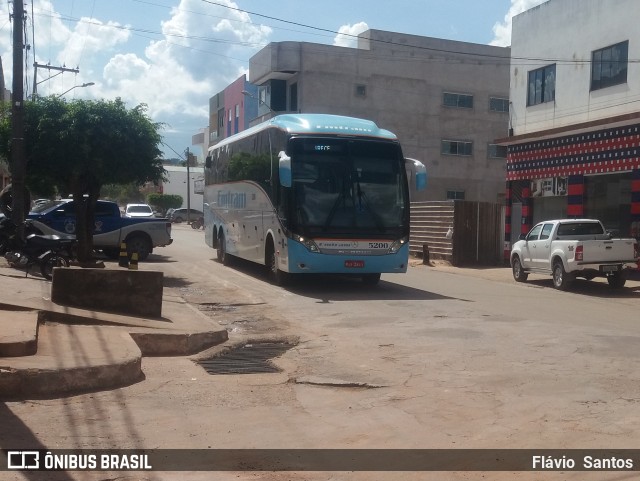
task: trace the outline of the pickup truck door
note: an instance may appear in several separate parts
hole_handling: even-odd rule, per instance
[[[75,214],[73,204],[72,202],[60,204],[52,211],[41,217],[37,217],[35,221],[46,226],[46,229],[40,229],[46,234],[58,234],[75,235],[76,228],[75,219]]]
[[[536,248],[541,229],[542,229],[542,224],[538,224],[527,234],[526,239],[522,252],[523,257],[524,267],[528,268],[533,267],[534,252]]]
[[[113,204],[98,201],[95,208],[94,215],[94,235],[93,240],[94,246],[106,246],[110,247],[119,245],[120,241],[121,229],[123,220],[119,212],[114,210]]]
[[[543,269],[549,269],[550,267],[551,235],[554,225],[553,223],[544,223],[542,227],[539,237],[532,250],[532,267]]]

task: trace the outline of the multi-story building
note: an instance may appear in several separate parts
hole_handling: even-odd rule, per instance
[[[640,217],[640,62],[640,31],[636,26],[640,13],[640,3],[636,0],[550,0],[513,18],[510,79],[511,120],[509,136],[496,142],[508,146],[505,251],[521,232],[527,232],[534,223],[549,218],[576,217],[593,217],[601,219],[607,228],[618,231],[621,235],[638,237],[638,221]]]
[[[258,103],[254,123],[281,112],[325,113],[366,118],[395,133],[401,142],[405,156],[418,159],[427,166],[428,178],[426,191],[419,196],[413,193],[413,200],[435,200],[458,199],[497,202],[504,198],[506,147],[494,145],[494,139],[505,136],[508,128],[509,49],[505,48],[373,30],[359,35],[357,49],[302,42],[282,42],[269,44],[250,59],[249,81],[258,86]],[[219,116],[211,120],[218,123],[219,130],[224,130],[224,120]],[[217,105],[211,111],[221,111]]]
[[[246,75],[242,75],[222,91],[210,98],[209,105],[209,126],[208,131],[209,135],[208,142],[205,146],[204,151],[210,146],[227,137],[246,129],[249,125],[250,120],[255,118],[258,114],[258,108],[257,87],[247,82]]]

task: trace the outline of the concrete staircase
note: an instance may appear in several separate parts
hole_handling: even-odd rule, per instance
[[[143,379],[141,360],[143,356],[180,356],[191,355],[226,341],[229,334],[219,324],[179,297],[162,296],[162,316],[146,317],[72,307],[53,302],[51,298],[51,283],[37,278],[16,277],[8,272],[2,276],[3,288],[0,292],[0,400],[56,397],[82,392],[111,389],[132,384]]]
[[[410,254],[421,257],[423,254],[423,245],[428,245],[430,259],[435,259],[452,261],[453,246],[452,239],[447,239],[446,236],[449,227],[453,227],[454,217],[454,201],[423,201],[423,202],[411,202],[410,243]]]
[[[90,326],[40,323],[38,311],[2,311],[0,346],[0,397],[44,397],[80,391],[107,389],[131,384],[143,378],[141,366],[141,351],[128,333],[119,329],[106,329],[102,326]]]

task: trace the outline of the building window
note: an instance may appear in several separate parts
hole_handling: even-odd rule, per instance
[[[447,192],[446,196],[447,200],[464,200],[465,198],[465,191],[447,190]]]
[[[556,65],[554,64],[529,72],[528,75],[528,87],[527,106],[531,106],[555,100],[555,87]]]
[[[441,145],[441,153],[445,155],[451,155],[468,156],[472,155],[473,142],[464,141],[442,140]]]
[[[591,90],[596,90],[615,85],[622,84],[627,82],[628,48],[628,41],[627,41],[592,52],[591,83]]]
[[[506,159],[507,157],[507,148],[508,147],[495,144],[489,144],[488,147],[488,157],[491,158],[495,158]]]
[[[509,112],[509,98],[489,97],[489,110],[497,112]]]
[[[473,95],[452,93],[445,92],[443,95],[443,105],[448,107],[467,108],[473,108]]]
[[[366,86],[361,84],[359,84],[355,86],[355,95],[358,97],[366,97]]]

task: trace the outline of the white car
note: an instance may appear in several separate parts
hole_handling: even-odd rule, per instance
[[[127,204],[124,214],[125,217],[153,217],[154,213],[151,207],[147,204]]]

